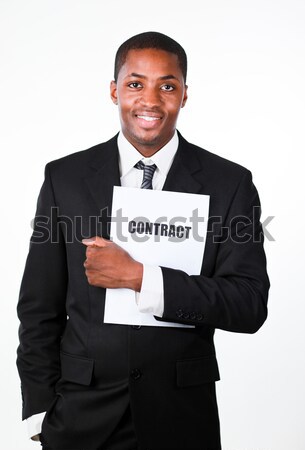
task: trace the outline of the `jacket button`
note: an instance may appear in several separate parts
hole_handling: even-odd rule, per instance
[[[141,325],[132,325],[132,328],[136,330],[137,330],[141,329]]]
[[[199,313],[198,315],[197,313],[197,320],[201,321],[203,319],[203,315]]]
[[[190,315],[190,319],[193,320],[195,320],[197,317],[196,313],[192,312]]]
[[[135,380],[137,380],[141,378],[142,374],[140,370],[138,369],[134,369],[130,372],[132,373],[130,374],[132,379]]]
[[[177,317],[181,318],[183,315],[183,311],[180,309],[176,311],[176,313]]]
[[[185,319],[189,319],[190,316],[189,313],[183,313],[183,316],[181,316]]]

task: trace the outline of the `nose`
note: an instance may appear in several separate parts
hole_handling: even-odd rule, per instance
[[[141,103],[144,106],[148,108],[152,108],[160,105],[161,101],[159,88],[147,87],[146,88],[142,90]]]

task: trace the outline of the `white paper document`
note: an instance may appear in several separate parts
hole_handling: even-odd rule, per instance
[[[208,217],[209,211],[209,195],[205,195],[123,187],[114,187],[113,195],[111,233],[111,239],[127,251],[134,259],[146,264],[179,269],[190,275],[200,275],[206,239]],[[139,312],[135,299],[135,292],[129,289],[107,289],[104,320],[105,323],[132,325],[142,325],[168,327],[190,327],[187,325],[157,321],[152,314],[143,313]]]

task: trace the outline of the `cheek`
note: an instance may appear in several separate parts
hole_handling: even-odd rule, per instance
[[[119,104],[119,113],[121,120],[125,121],[128,120],[128,107],[126,107],[126,105]]]
[[[119,102],[119,111],[121,116],[126,117],[131,114],[132,104],[132,102],[125,98],[123,102]]]
[[[181,95],[177,95],[170,98],[165,102],[166,108],[168,112],[168,114],[174,115],[178,115],[181,107],[183,103],[183,98]]]
[[[175,102],[167,108],[168,116],[170,118],[174,120],[175,119],[178,117],[181,106],[182,105],[178,102]]]
[[[135,97],[134,93],[128,92],[122,89],[119,89],[118,94],[118,103],[124,108],[129,106],[129,108],[131,104],[135,102]]]

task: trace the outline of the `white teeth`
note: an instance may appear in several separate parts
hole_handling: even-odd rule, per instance
[[[152,121],[159,120],[161,119],[157,117],[145,116],[138,115],[137,117],[141,119],[143,119],[147,121]]]

